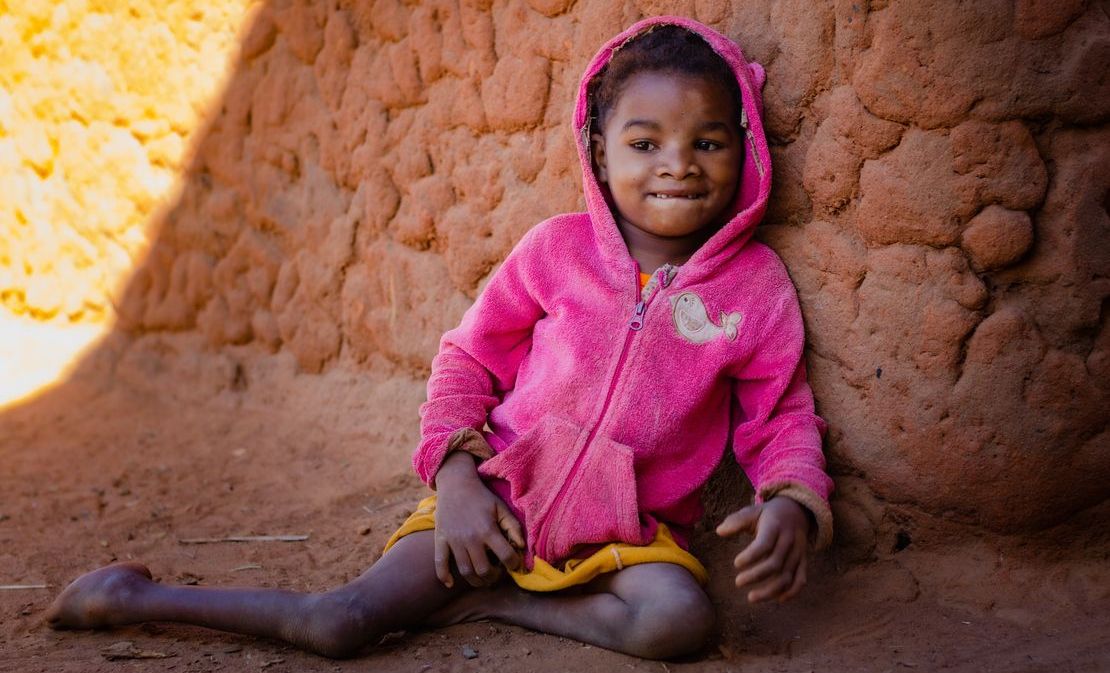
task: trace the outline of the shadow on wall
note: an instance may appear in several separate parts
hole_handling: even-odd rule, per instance
[[[226,358],[296,362],[298,385],[339,372],[372,372],[418,387],[442,332],[455,324],[491,271],[530,226],[553,213],[581,209],[578,168],[568,127],[578,75],[599,44],[644,14],[689,14],[730,35],[769,70],[765,99],[776,175],[773,205],[759,236],[783,256],[800,292],[810,337],[809,367],[820,413],[830,421],[829,456],[842,494],[836,503],[844,543],[866,549],[890,512],[925,512],[1004,532],[1045,527],[1108,498],[1110,459],[1105,410],[1110,407],[1110,236],[1108,231],[1110,18],[1097,3],[986,2],[955,12],[940,3],[894,3],[869,12],[865,3],[759,2],[625,2],[550,0],[379,2],[273,2],[262,9],[241,47],[241,58],[217,113],[200,135],[180,200],[168,213],[120,303],[118,330],[77,376],[111,381],[121,362],[144,360],[149,374],[185,371],[158,363],[160,344],[172,343],[178,360],[223,362],[211,390],[237,386],[243,372]]]

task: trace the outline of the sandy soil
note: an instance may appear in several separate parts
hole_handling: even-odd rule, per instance
[[[188,337],[148,337],[131,344],[116,336],[83,364],[69,381],[45,394],[0,413],[0,585],[47,584],[47,589],[0,590],[0,670],[5,671],[431,671],[886,671],[1110,671],[1110,535],[1107,504],[1077,516],[1065,526],[1031,536],[1002,538],[917,518],[905,526],[911,537],[858,561],[858,551],[838,548],[814,561],[811,584],[799,599],[785,606],[751,607],[729,589],[728,559],[736,548],[702,535],[695,545],[714,575],[711,592],[719,612],[719,634],[698,656],[666,664],[640,660],[513,627],[484,623],[394,637],[358,660],[336,662],[301,653],[281,644],[166,623],[101,632],[55,633],[43,626],[44,611],[61,587],[84,571],[115,560],[142,559],[163,582],[324,589],[353,578],[377,558],[384,541],[424,490],[407,469],[424,384],[392,374],[386,364],[340,366],[321,376],[299,376],[291,359],[235,351],[208,356]],[[305,542],[182,544],[180,540],[243,534],[308,534]],[[166,659],[108,660],[121,640]]]

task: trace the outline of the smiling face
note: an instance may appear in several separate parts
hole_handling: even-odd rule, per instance
[[[626,82],[614,108],[606,116],[603,132],[592,137],[592,151],[599,181],[607,184],[612,195],[616,221],[631,249],[636,239],[648,239],[655,242],[696,240],[698,246],[722,223],[733,202],[740,177],[743,146],[738,122],[739,114],[726,92],[707,78],[650,70],[633,76]]]

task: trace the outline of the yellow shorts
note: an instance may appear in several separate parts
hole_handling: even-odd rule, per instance
[[[707,571],[697,558],[679,546],[673,539],[665,524],[659,523],[654,540],[643,546],[612,542],[585,559],[571,559],[564,562],[561,569],[554,567],[538,556],[534,558],[533,569],[527,572],[508,571],[515,583],[523,589],[531,591],[556,591],[587,583],[602,574],[619,570],[634,565],[646,563],[672,563],[687,569],[704,586],[708,580]],[[435,529],[436,496],[432,495],[419,503],[417,508],[387,542],[385,548],[387,552],[400,538],[415,532]]]

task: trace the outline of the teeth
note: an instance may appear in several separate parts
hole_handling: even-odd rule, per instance
[[[652,196],[656,198],[664,199],[677,198],[685,198],[689,200],[695,200],[700,197],[698,195],[674,196],[666,194],[653,194]]]

